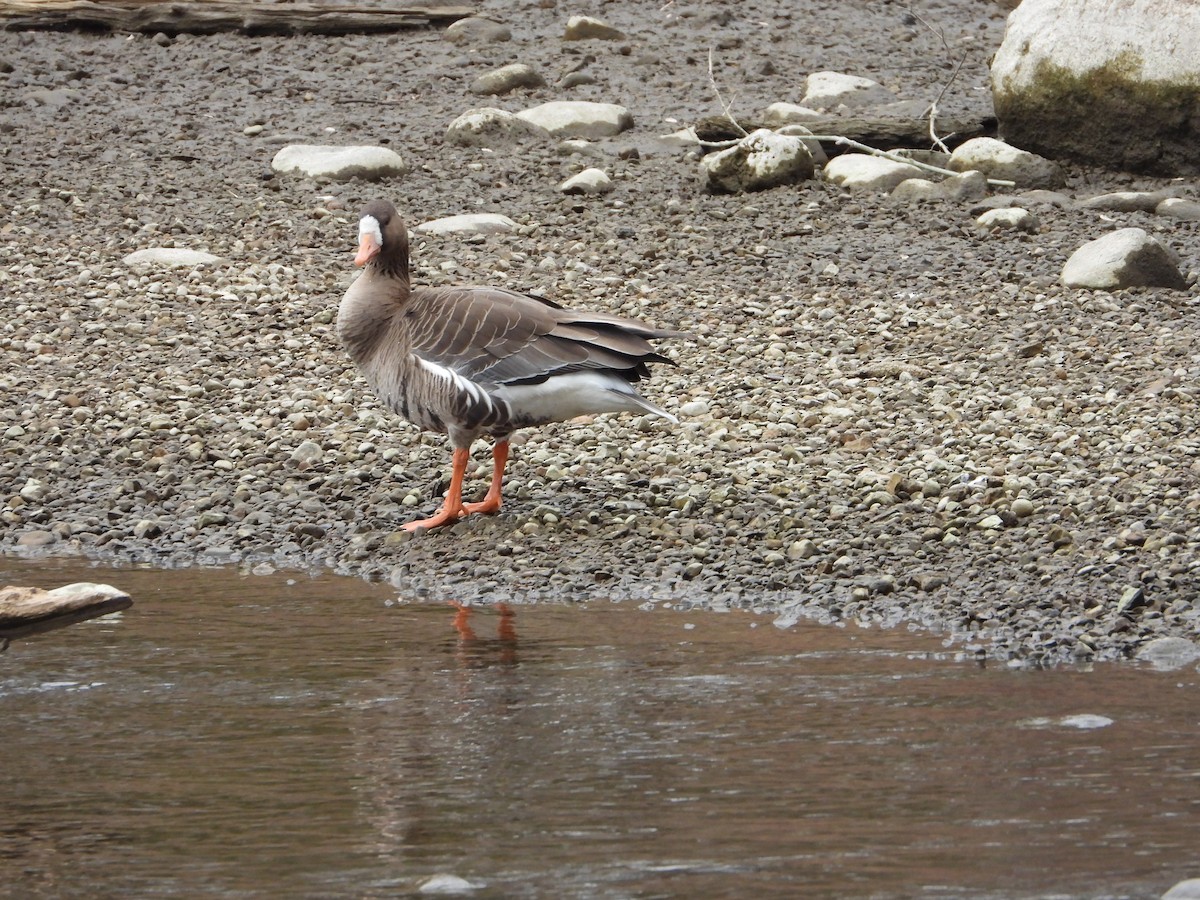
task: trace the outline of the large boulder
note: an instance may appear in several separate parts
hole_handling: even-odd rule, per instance
[[[799,137],[778,134],[767,129],[757,129],[730,148],[705,156],[700,163],[707,192],[716,194],[760,191],[786,184],[793,184],[814,177],[815,169],[812,154]]]
[[[1024,0],[1010,16],[1005,37],[992,62],[991,75],[994,105],[1005,140],[1045,156],[1072,158],[1113,168],[1164,174],[1200,174],[1200,4],[1190,0],[1124,0],[1102,4],[1089,0]]]

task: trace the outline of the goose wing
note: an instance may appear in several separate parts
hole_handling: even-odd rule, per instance
[[[687,336],[680,332],[660,330],[615,315],[566,310],[548,300],[499,288],[471,287],[420,288],[412,291],[405,313],[415,355],[474,381],[495,384],[537,383],[551,376],[590,369],[603,369],[622,373],[631,381],[644,375],[646,363],[670,361],[653,350],[650,339]]]

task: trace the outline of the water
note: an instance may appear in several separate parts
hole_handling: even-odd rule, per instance
[[[52,585],[79,580],[112,582],[134,594],[135,606],[124,614],[15,643],[0,659],[0,894],[15,897],[399,897],[456,885],[475,897],[1157,897],[1178,879],[1200,876],[1200,678],[1193,667],[1165,674],[1133,665],[1025,672],[956,662],[930,636],[801,625],[784,632],[754,615],[649,611],[602,601],[586,608],[546,605],[458,612],[447,605],[404,605],[389,588],[332,577],[245,576],[226,570],[156,571],[0,561],[0,582]]]

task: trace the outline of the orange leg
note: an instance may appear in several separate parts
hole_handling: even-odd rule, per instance
[[[494,514],[501,509],[502,501],[501,492],[504,472],[509,453],[509,440],[501,440],[495,444],[493,451],[493,476],[488,490],[482,502],[464,504],[464,510],[468,513],[483,513]]]
[[[431,517],[408,523],[403,527],[410,532],[420,528],[434,528],[454,522],[468,513],[462,501],[462,486],[469,459],[469,448],[457,448],[453,451],[451,481],[441,509]]]

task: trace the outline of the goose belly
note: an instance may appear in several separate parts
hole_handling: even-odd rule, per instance
[[[591,370],[555,376],[537,384],[503,385],[493,390],[491,395],[511,409],[511,419],[516,427],[562,421],[583,415],[626,411],[658,414],[670,418],[667,414],[635,393],[628,382],[618,376],[602,371]]]

